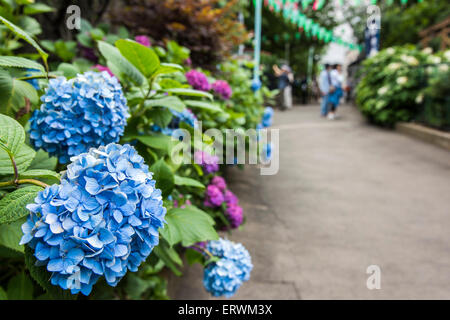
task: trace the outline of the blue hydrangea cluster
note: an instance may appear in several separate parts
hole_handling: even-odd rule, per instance
[[[168,126],[164,128],[160,128],[159,126],[155,125],[152,126],[152,130],[156,132],[161,132],[166,135],[171,136],[174,131],[180,127],[180,123],[185,123],[190,126],[194,128],[197,128],[197,119],[196,117],[190,109],[186,109],[182,112],[179,112],[174,110],[170,110],[173,115],[172,119]]]
[[[220,296],[231,297],[244,282],[249,280],[251,271],[253,267],[250,255],[243,245],[239,243],[235,243],[225,239],[221,239],[208,242],[206,249],[215,256],[221,258],[216,262],[208,264],[204,271],[204,276],[203,283],[206,290],[216,297]]]
[[[38,193],[34,202],[26,206],[31,213],[27,221],[22,226],[23,236],[20,243],[27,244],[33,249],[38,264],[44,266],[52,273],[51,283],[65,289],[70,289],[73,294],[81,292],[87,296],[99,278],[104,276],[108,285],[115,286],[128,270],[135,272],[159,241],[158,229],[164,227],[166,210],[163,206],[161,191],[155,188],[155,182],[143,159],[132,146],[112,143],[71,158],[72,162],[63,175],[59,185],[55,184]]]
[[[63,77],[51,79],[45,93],[41,98],[42,104],[40,109],[35,111],[30,120],[30,141],[35,149],[43,149],[53,156],[58,156],[60,163],[68,163],[71,156],[75,156],[88,151],[90,147],[96,147],[113,142],[118,142],[124,131],[129,115],[127,104],[120,84],[117,79],[106,72],[97,72],[89,71],[79,75],[75,78],[68,80]]]

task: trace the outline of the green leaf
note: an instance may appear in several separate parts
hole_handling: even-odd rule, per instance
[[[80,74],[80,70],[74,65],[69,63],[62,63],[58,65],[57,71],[59,71],[63,73],[64,77],[69,78],[69,79],[72,78],[76,77],[79,72]]]
[[[40,64],[32,60],[27,59],[22,57],[10,56],[0,56],[0,65],[1,67],[12,68],[31,69],[35,69],[39,70],[43,72],[45,71],[44,67]]]
[[[26,145],[22,144],[19,149],[19,150],[14,156],[15,162],[19,173],[25,171],[29,166],[35,157],[36,153],[33,149]],[[8,155],[4,150],[0,149],[0,174],[13,174],[14,170]]]
[[[114,71],[117,70],[122,74],[126,76],[137,85],[140,86],[145,82],[145,78],[141,72],[130,62],[125,58],[117,48],[103,41],[98,41],[98,47],[100,51],[105,58],[112,67],[113,65],[113,71],[117,76],[121,76]]]
[[[201,188],[205,188],[205,186],[200,182],[194,179],[186,177],[182,177],[177,175],[175,175],[175,180],[174,178],[175,185],[184,186],[189,186]]]
[[[39,169],[50,170],[54,171],[56,168],[57,162],[57,158],[55,157],[50,157],[47,152],[46,152],[41,149],[36,152],[36,153],[35,157],[28,168],[30,170]]]
[[[28,43],[34,47],[38,52],[44,62],[45,66],[47,66],[47,62],[48,54],[44,51],[42,49],[38,44],[32,37],[32,36],[25,32],[25,31],[6,19],[1,16],[0,17],[0,21],[8,27],[14,34]]]
[[[7,293],[9,300],[31,300],[33,292],[33,284],[30,278],[23,272],[9,279]]]
[[[163,241],[161,241],[160,245],[159,245],[153,249],[153,251],[164,263],[167,267],[173,271],[176,276],[181,276],[182,274],[178,269],[177,264],[182,265],[181,259],[179,257],[175,250],[165,245]]]
[[[144,144],[152,148],[160,150],[164,150],[168,153],[170,153],[172,146],[173,142],[171,137],[163,134],[157,134],[159,135],[147,136],[134,136],[133,138],[138,140]]]
[[[1,286],[0,289],[0,301],[3,300],[8,300],[7,294],[3,288]]]
[[[157,70],[153,73],[153,76],[156,77],[157,75],[168,74],[178,72],[182,72],[184,71],[183,67],[177,64],[167,63],[161,63]]]
[[[224,112],[219,105],[202,101],[192,100],[184,100],[184,103],[188,106],[192,108],[198,108],[206,110],[213,112]]]
[[[155,108],[148,110],[146,113],[147,117],[153,120],[154,124],[155,124],[161,128],[166,128],[164,127],[168,126],[172,119],[173,115],[170,111],[170,110],[162,108]]]
[[[154,286],[154,281],[148,280],[143,279],[136,275],[132,273],[129,273],[126,278],[126,283],[125,290],[127,294],[130,299],[135,300],[141,299],[142,294]]]
[[[37,92],[31,84],[25,81],[19,80],[11,77],[9,73],[4,70],[0,70],[0,112],[7,115],[14,116],[17,111],[21,108],[25,106],[25,98],[28,98],[32,104],[36,104],[39,98],[38,97]]]
[[[187,249],[185,253],[185,256],[187,261],[189,265],[193,265],[195,263],[199,263],[203,265],[204,259],[204,257],[202,253],[196,250],[192,249]]]
[[[178,112],[183,112],[185,109],[185,105],[182,100],[177,97],[173,96],[162,97],[164,98],[147,100],[143,103],[145,108],[158,107],[163,107],[171,109]]]
[[[164,89],[163,91],[177,95],[185,96],[204,97],[209,99],[213,102],[213,95],[210,93],[198,90],[187,88],[171,88],[167,89]]]
[[[23,234],[21,227],[26,220],[26,218],[22,218],[13,222],[9,224],[4,224],[0,225],[0,244],[10,249],[20,252],[24,252],[24,246],[19,244]]]
[[[161,234],[168,242],[172,246],[180,242],[183,246],[188,247],[198,242],[210,240],[216,240],[219,238],[217,233],[214,228],[214,220],[205,212],[193,206],[188,206],[185,208],[173,208],[168,211],[165,217],[167,224],[160,231]]]
[[[127,39],[121,39],[115,42],[116,47],[118,48],[121,54],[139,70],[143,73],[146,78],[151,78],[158,69],[160,65],[160,62],[158,57],[152,49],[145,46],[135,41]]]
[[[60,183],[60,174],[56,172],[51,170],[41,169],[30,169],[19,174],[19,179],[27,179],[29,178],[44,181],[49,184],[58,183]]]
[[[72,295],[69,290],[64,290],[57,286],[52,285],[50,281],[51,275],[44,266],[36,266],[37,259],[33,256],[33,250],[29,246],[25,246],[25,263],[29,271],[32,278],[49,294],[52,299],[75,299],[77,295]]]
[[[26,205],[32,202],[35,198],[38,192],[43,190],[43,188],[36,186],[27,186],[29,187],[20,188],[10,193],[9,193],[0,200],[0,224],[9,223],[13,222],[26,216],[30,213],[26,208]]]
[[[25,6],[24,10],[24,14],[26,15],[30,15],[42,13],[53,12],[55,9],[45,4],[41,3],[33,3],[26,6]]]
[[[156,188],[160,188],[164,197],[169,195],[172,191],[174,186],[174,175],[170,167],[165,163],[163,159],[160,159],[152,165],[149,170],[153,173],[153,179],[156,180]]]
[[[39,23],[35,18],[27,16],[20,16],[17,22],[17,26],[27,33],[31,36],[35,36],[43,32],[40,24]]]
[[[23,144],[25,140],[25,132],[22,126],[15,120],[10,117],[0,114],[0,140],[3,145],[3,148],[6,148],[12,155],[16,155]]]

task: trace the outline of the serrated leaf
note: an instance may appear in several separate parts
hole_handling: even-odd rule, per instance
[[[7,295],[10,300],[31,300],[33,292],[33,284],[30,278],[23,272],[11,278],[8,283]]]
[[[174,178],[175,185],[184,186],[188,186],[200,188],[205,188],[205,186],[200,182],[194,179],[186,177],[182,177],[177,175],[176,174]]]
[[[168,126],[172,119],[173,115],[170,111],[170,110],[162,108],[155,108],[151,109],[146,112],[146,116],[153,121],[153,123],[161,128],[164,128]]]
[[[25,132],[22,126],[15,120],[5,115],[0,114],[0,140],[4,145],[9,152],[13,155],[17,154],[19,150],[23,144],[25,140]]]
[[[182,100],[177,97],[173,96],[168,96],[163,98],[146,100],[144,103],[144,107],[146,108],[157,107],[163,107],[171,109],[178,112],[183,112],[185,109],[185,105]]]
[[[160,230],[160,234],[164,237],[171,246],[181,242],[182,245],[186,247],[190,246],[198,242],[210,240],[216,240],[219,238],[217,233],[214,228],[214,220],[205,212],[193,206],[188,206],[185,208],[173,208],[168,211],[165,217],[167,224]]]
[[[160,63],[159,59],[155,52],[150,48],[143,45],[135,41],[127,39],[120,39],[115,42],[116,47],[119,49],[120,53],[140,71],[147,78],[152,77],[154,73],[159,69]]]
[[[24,171],[20,174],[19,175],[19,179],[29,179],[27,178],[36,179],[42,181],[49,182],[49,184],[58,183],[60,183],[60,174],[56,172],[51,170],[41,169],[32,169]]]
[[[171,169],[165,162],[163,159],[160,159],[152,165],[149,170],[153,173],[153,179],[156,180],[156,188],[161,189],[163,196],[167,196],[172,192],[174,185],[174,175]]]
[[[206,110],[213,112],[224,112],[219,105],[207,102],[194,100],[184,100],[185,105],[190,107],[193,108],[198,108]]]
[[[29,211],[26,209],[26,205],[32,202],[36,197],[38,192],[43,190],[43,188],[36,186],[27,186],[29,187],[20,188],[10,193],[9,193],[0,200],[0,224],[9,223],[13,222],[22,218],[28,215]]]
[[[33,160],[28,168],[28,170],[34,170],[38,169],[49,170],[55,171],[57,164],[57,158],[55,157],[50,157],[46,151],[45,153],[45,151],[41,149],[37,151],[35,156]]]
[[[210,93],[198,90],[187,88],[171,88],[167,89],[164,89],[163,91],[177,95],[185,96],[204,97],[209,99],[213,102],[213,95]]]
[[[39,70],[43,72],[45,72],[45,71],[44,67],[40,64],[32,60],[27,59],[22,57],[10,56],[0,56],[0,65],[1,67],[12,68],[33,69]]]
[[[22,39],[34,47],[38,52],[44,62],[44,63],[47,67],[47,62],[48,54],[44,51],[42,49],[38,44],[32,37],[32,36],[19,27],[14,24],[1,16],[0,17],[0,21],[4,24],[14,33],[20,38]]]
[[[52,285],[50,281],[51,275],[44,266],[36,266],[36,259],[33,254],[33,250],[29,246],[25,246],[25,263],[29,271],[32,278],[49,294],[52,299],[76,299],[76,295],[72,295],[69,290],[62,290],[60,287]]]
[[[21,227],[24,222],[25,222],[26,218],[22,218],[13,222],[9,224],[4,224],[0,225],[0,244],[10,249],[20,252],[24,253],[24,246],[19,244],[23,234]]]
[[[9,73],[3,70],[0,70],[0,92],[3,92],[0,96],[0,112],[7,115],[14,116],[17,111],[21,108],[25,106],[25,98],[29,99],[32,104],[36,104],[39,100],[36,89],[29,83],[25,81],[19,80],[11,77]]]
[[[115,75],[120,76],[117,72],[118,71],[126,76],[137,85],[140,86],[145,82],[145,78],[141,72],[130,62],[123,56],[117,48],[103,41],[98,41],[98,47],[100,51],[105,58],[108,62],[108,66],[113,65],[112,70]]]
[[[20,173],[26,170],[29,166],[35,157],[36,153],[33,149],[25,144],[22,144],[19,149],[19,150],[14,156],[14,157],[18,172]],[[14,170],[12,164],[8,155],[6,151],[0,149],[0,174],[13,174]]]

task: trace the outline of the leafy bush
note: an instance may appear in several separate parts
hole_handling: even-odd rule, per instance
[[[203,1],[191,0],[171,0],[167,1],[151,0],[125,0],[126,5],[112,10],[110,14],[113,22],[118,25],[122,25],[137,34],[143,34],[151,37],[159,45],[163,45],[165,41],[171,39],[190,50],[193,63],[204,68],[213,69],[216,63],[229,55],[233,48],[246,39],[245,29],[237,20],[234,8],[237,1],[233,0],[222,6],[218,0]]]
[[[356,101],[363,114],[367,116],[368,120],[377,124],[388,126],[392,126],[399,121],[408,121],[413,119],[417,114],[424,94],[426,94],[425,88],[427,84],[426,78],[431,69],[437,71],[436,76],[441,71],[436,65],[449,60],[444,60],[429,52],[429,49],[420,51],[411,45],[400,47],[393,47],[381,51],[375,56],[366,60],[363,64],[361,71],[363,76],[356,89],[357,90]],[[429,66],[436,66],[429,69]]]

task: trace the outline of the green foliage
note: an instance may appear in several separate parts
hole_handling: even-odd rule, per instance
[[[38,186],[27,186],[29,187],[20,188],[8,194],[0,200],[0,225],[6,223],[10,223],[20,219],[28,215],[29,213],[25,206],[33,201],[39,191],[43,190],[43,188]]]
[[[33,296],[33,285],[31,279],[23,272],[11,278],[8,283],[7,295],[10,300],[31,300]]]
[[[407,121],[412,119],[418,112],[418,103],[416,100],[423,87],[425,72],[425,64],[430,62],[434,56],[418,50],[413,46],[405,46],[403,47],[394,47],[383,50],[373,57],[364,62],[362,71],[363,77],[357,87],[357,94],[356,99],[358,106],[362,112],[370,121],[381,125],[392,126],[399,121]]]
[[[173,208],[168,211],[165,218],[168,224],[162,229],[160,231],[163,237],[167,240],[170,245],[174,245],[180,243],[185,247],[190,246],[198,242],[218,239],[218,236],[213,227],[214,223],[213,219],[205,212],[193,206],[189,206],[183,209],[181,208]]]
[[[21,228],[22,224],[25,222],[25,218],[20,219],[8,224],[4,224],[0,225],[0,245],[12,250],[23,253],[24,249],[23,245],[19,245],[20,240],[23,234]]]

